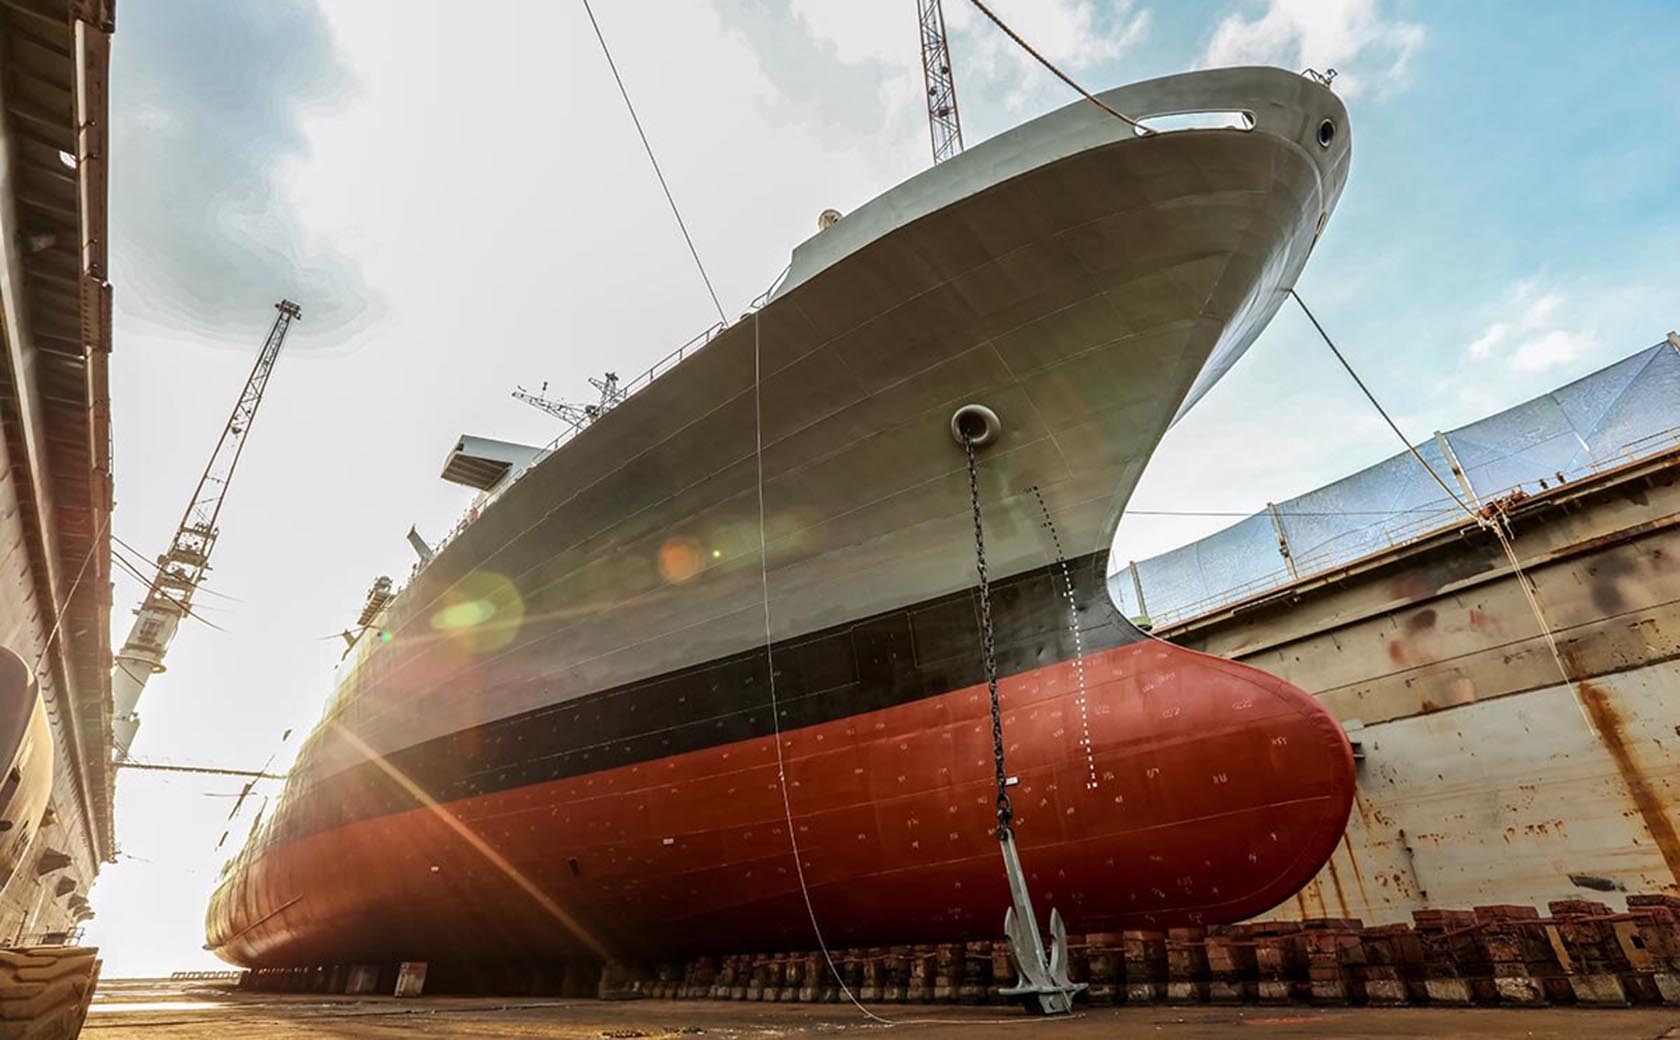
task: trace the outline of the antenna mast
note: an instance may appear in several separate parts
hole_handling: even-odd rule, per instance
[[[157,570],[123,646],[114,656],[113,690],[113,736],[116,761],[124,762],[140,722],[135,708],[150,677],[164,670],[163,659],[183,618],[191,613],[192,596],[209,569],[209,558],[219,532],[217,526],[220,509],[291,322],[300,318],[300,306],[284,299],[275,306],[278,313],[166,553],[158,557]]]
[[[599,392],[599,401],[589,405],[578,405],[547,397],[547,383],[537,392],[526,391],[521,385],[510,396],[565,422],[575,431],[580,431],[622,401],[627,392],[621,387],[616,373],[608,372],[601,379],[589,378],[589,383]]]
[[[933,157],[936,165],[963,151],[962,133],[945,27],[940,0],[918,0],[921,48]]]

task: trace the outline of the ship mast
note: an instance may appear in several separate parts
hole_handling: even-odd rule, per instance
[[[301,317],[300,307],[287,299],[275,305],[278,313],[166,553],[158,558],[157,570],[122,648],[115,654],[112,681],[114,758],[124,762],[140,722],[135,709],[148,680],[164,670],[163,659],[183,618],[190,614],[192,597],[209,569],[209,558],[218,534],[217,523],[221,507],[290,324]]]
[[[933,157],[935,165],[961,152],[964,148],[950,56],[940,0],[918,0],[918,10],[922,58]]]
[[[626,392],[619,384],[617,373],[608,372],[600,379],[590,378],[589,383],[599,392],[599,401],[588,405],[578,405],[547,397],[547,383],[537,392],[526,391],[521,385],[510,396],[565,422],[575,431],[580,431],[624,399]]]

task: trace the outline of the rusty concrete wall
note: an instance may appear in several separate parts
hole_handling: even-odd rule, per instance
[[[1317,694],[1343,721],[1362,751],[1357,809],[1334,859],[1280,916],[1357,916],[1373,924],[1405,919],[1414,908],[1545,901],[1589,895],[1616,903],[1620,892],[1680,892],[1680,486],[1680,457],[1670,455],[1559,489],[1523,504],[1512,516],[1517,553],[1559,650],[1555,657],[1497,539],[1471,525],[1160,632],[1175,642],[1258,665]]]

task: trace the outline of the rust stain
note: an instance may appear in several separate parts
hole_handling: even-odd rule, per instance
[[[1354,876],[1356,887],[1363,905],[1368,908],[1371,904],[1365,888],[1364,880],[1355,855],[1350,836],[1344,830],[1343,842],[1348,858],[1349,864]]]
[[[1326,864],[1326,869],[1334,890],[1335,898],[1340,911],[1340,916],[1344,918],[1351,917],[1343,888],[1333,856]]]
[[[1405,660],[1405,653],[1404,648],[1399,641],[1393,641],[1388,644],[1387,651],[1392,663],[1399,665],[1403,664]]]
[[[1658,793],[1640,770],[1627,743],[1621,716],[1612,703],[1607,691],[1588,680],[1578,678],[1575,682],[1582,703],[1600,739],[1611,756],[1634,805],[1653,839],[1675,883],[1680,884],[1680,837],[1668,815]],[[1578,671],[1574,661],[1570,660],[1571,671]]]
[[[1371,827],[1372,821],[1372,810],[1365,798],[1356,788],[1354,796],[1354,805],[1368,831]],[[1344,831],[1344,840],[1348,839]]]
[[[1406,628],[1409,633],[1415,634],[1434,627],[1437,621],[1437,612],[1431,608],[1426,608],[1410,616],[1406,621]]]

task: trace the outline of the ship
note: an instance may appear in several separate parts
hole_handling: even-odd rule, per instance
[[[0,77],[7,101],[0,109],[0,381],[0,1038],[75,1036],[99,970],[96,951],[79,944],[83,925],[94,913],[87,894],[102,865],[114,858],[109,626],[111,601],[110,516],[112,506],[108,358],[112,347],[111,286],[107,279],[107,79],[114,6],[107,0],[45,2],[0,7]]]
[[[277,804],[225,867],[206,913],[207,949],[247,967],[581,960],[634,963],[712,953],[993,938],[1011,898],[1000,856],[985,650],[994,649],[1015,836],[1033,897],[1083,931],[1221,923],[1261,915],[1311,881],[1342,836],[1355,791],[1353,750],[1340,724],[1307,693],[1258,669],[1167,644],[1133,627],[1107,594],[1108,547],[1130,492],[1164,432],[1249,348],[1297,281],[1345,185],[1352,142],[1345,107],[1322,81],[1276,68],[1196,70],[1106,91],[1099,106],[1082,100],[1012,128],[819,225],[760,304],[630,383],[574,434],[544,449],[464,435],[447,455],[443,476],[481,492],[466,521],[439,546],[414,538],[422,559],[402,587],[375,585],[321,721],[302,746]],[[976,525],[982,524],[989,597],[981,601]]]

